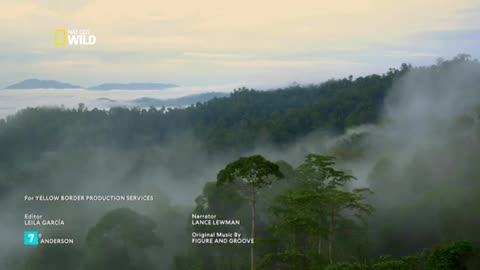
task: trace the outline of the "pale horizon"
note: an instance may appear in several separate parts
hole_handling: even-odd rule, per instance
[[[86,87],[107,82],[147,82],[170,83],[188,87],[209,85],[240,84],[249,87],[259,85],[269,88],[295,83],[318,83],[333,78],[341,78],[351,75],[356,77],[374,73],[382,73],[405,62],[415,65],[433,64],[438,57],[450,58],[460,53],[467,53],[478,59],[480,52],[478,45],[480,38],[480,4],[470,0],[450,1],[389,1],[298,1],[292,4],[269,1],[245,1],[233,3],[212,0],[199,2],[175,2],[140,0],[133,4],[108,0],[98,1],[21,0],[2,3],[0,22],[2,51],[0,55],[0,88],[30,78],[57,80]],[[97,39],[95,46],[59,47],[54,44],[55,29],[90,29]]]

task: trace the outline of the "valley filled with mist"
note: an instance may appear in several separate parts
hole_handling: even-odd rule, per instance
[[[192,105],[167,108],[160,106],[112,106],[95,108],[96,103],[67,106],[25,103],[25,108],[0,119],[0,240],[0,269],[24,270],[45,269],[143,269],[250,269],[254,259],[256,269],[479,269],[480,218],[478,211],[480,200],[480,62],[463,54],[430,66],[414,66],[403,64],[384,73],[354,78],[333,79],[319,84],[305,85],[293,84],[285,88],[263,91],[243,87]],[[232,184],[226,173],[240,157],[254,157],[261,155],[278,178],[257,190],[254,254],[250,245],[201,245],[192,243],[192,213],[217,215],[225,219],[237,219],[241,221],[237,229],[247,235],[251,234],[251,202],[242,196],[242,188]],[[20,240],[24,230],[23,217],[25,213],[38,213],[52,217],[61,215],[68,225],[43,229],[44,234],[67,235],[76,238],[75,245],[24,247]],[[86,194],[107,195],[115,194],[152,195],[155,200],[148,202],[27,202],[24,195]],[[459,252],[453,260],[461,268],[442,268],[447,256],[442,252]],[[321,209],[339,209],[333,215]],[[71,103],[80,101],[66,97]]]

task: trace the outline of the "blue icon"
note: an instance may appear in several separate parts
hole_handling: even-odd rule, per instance
[[[39,243],[39,236],[38,231],[24,231],[24,245],[31,246],[37,246]]]

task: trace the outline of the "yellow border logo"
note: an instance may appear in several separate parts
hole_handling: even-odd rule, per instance
[[[58,46],[65,46],[67,43],[67,31],[64,29],[59,29],[55,31],[55,45]],[[63,36],[63,39],[60,39],[60,36]]]

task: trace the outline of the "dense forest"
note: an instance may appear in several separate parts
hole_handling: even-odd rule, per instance
[[[339,80],[330,80],[322,84],[303,86],[295,84],[287,88],[267,91],[260,91],[244,88],[236,89],[229,97],[218,98],[186,108],[180,108],[168,110],[164,108],[132,109],[117,107],[108,111],[86,108],[81,103],[78,109],[50,108],[28,108],[0,122],[2,130],[2,146],[9,145],[7,140],[15,140],[26,149],[34,149],[40,152],[58,147],[58,143],[73,136],[70,144],[82,147],[81,143],[89,145],[109,145],[115,147],[136,147],[162,143],[170,136],[175,136],[179,133],[191,132],[208,146],[209,151],[219,151],[232,150],[241,151],[253,147],[255,143],[266,142],[280,145],[293,142],[297,139],[319,129],[342,133],[349,127],[367,123],[373,123],[378,120],[383,100],[393,81],[411,68],[408,64],[403,64],[400,69],[392,69],[382,75],[372,75],[355,79],[351,77]],[[28,135],[35,135],[43,141],[30,141]],[[22,134],[23,129],[28,129],[30,134]],[[17,149],[5,152],[20,152]]]
[[[480,63],[463,54],[427,67],[414,67],[405,63],[382,74],[355,78],[333,79],[317,85],[292,85],[286,88],[263,91],[245,88],[237,89],[228,97],[217,98],[185,108],[112,108],[106,111],[80,105],[74,109],[59,107],[26,108],[0,121],[0,200],[3,209],[0,218],[2,244],[0,248],[0,268],[17,270],[52,269],[175,269],[316,269],[335,270],[480,269],[480,219],[477,214],[480,203],[480,85]],[[45,231],[73,236],[78,240],[74,246],[42,246],[27,249],[17,242],[23,228],[18,218],[18,210],[22,214],[37,211],[53,216],[60,213],[70,225]],[[215,214],[225,219],[237,219],[241,222],[235,229],[255,239],[254,244],[191,244],[191,236],[193,231],[226,230],[232,227],[192,227],[192,214]],[[23,201],[24,194],[81,194],[93,192],[100,194],[124,193],[155,194],[154,203],[106,203],[97,205],[71,204],[29,204]]]

